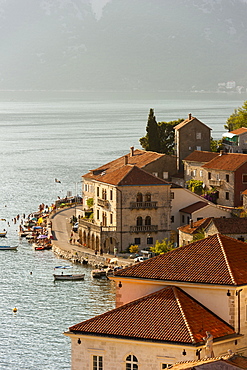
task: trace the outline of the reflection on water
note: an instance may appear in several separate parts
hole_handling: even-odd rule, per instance
[[[17,252],[13,251],[1,251],[1,268],[0,272],[1,290],[0,294],[1,330],[0,365],[0,369],[22,370],[33,369],[70,369],[70,340],[62,334],[69,326],[104,312],[114,307],[115,300],[114,289],[114,284],[108,280],[96,280],[91,278],[91,268],[87,266],[75,265],[74,271],[85,273],[85,281],[53,281],[54,266],[65,263],[54,256],[52,251],[35,251],[26,241],[22,241]],[[18,310],[15,315],[12,310],[15,306]]]

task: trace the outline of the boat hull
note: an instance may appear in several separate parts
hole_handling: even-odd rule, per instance
[[[53,274],[54,278],[54,280],[84,280],[84,278],[85,274],[81,274],[73,275],[74,274],[67,275],[63,275]]]
[[[0,246],[0,250],[17,250],[18,246]]]

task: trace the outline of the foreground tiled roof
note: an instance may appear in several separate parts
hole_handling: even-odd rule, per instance
[[[208,205],[208,203],[203,201],[199,201],[197,202],[192,204],[179,210],[181,212],[190,214],[202,208],[203,208]]]
[[[123,338],[144,340],[173,342],[187,344],[194,344],[202,342],[205,335],[205,330],[210,331],[214,338],[221,338],[227,336],[233,336],[235,333],[233,328],[225,322],[180,289],[175,287],[165,288],[119,307],[103,314],[75,325],[69,328],[70,332],[85,334],[91,334],[103,336],[119,337]]]
[[[243,357],[238,355],[232,354],[234,355],[228,355],[220,357],[212,358],[207,358],[193,361],[189,361],[178,363],[172,366],[171,369],[174,370],[194,370],[198,369],[198,370],[202,369],[213,370],[228,370],[247,369],[247,361],[246,357]]]
[[[178,282],[186,282],[235,286],[247,284],[247,243],[219,234],[215,234],[206,238],[178,248],[166,253],[129,267],[116,271],[115,276],[123,278],[149,279]]]
[[[199,230],[203,229],[208,225],[212,218],[213,217],[208,217],[210,218],[206,218],[193,222],[193,224],[192,225],[188,224],[184,226],[182,226],[178,228],[181,232],[189,234],[194,234],[198,232]]]
[[[223,154],[218,156],[202,166],[203,168],[212,169],[225,170],[230,171],[234,171],[247,162],[247,154],[233,153],[225,153]]]
[[[143,168],[149,164],[165,156],[165,154],[158,153],[150,151],[146,151],[138,149],[137,149],[133,151],[133,156],[129,153],[108,163],[101,166],[95,169],[90,171],[90,173],[83,176],[84,177],[89,177],[89,175],[93,178],[95,174],[99,174],[103,172],[108,173],[109,173],[118,169],[119,169],[126,164],[126,158],[127,160],[127,164],[135,165],[136,166],[140,168]]]
[[[247,133],[247,128],[246,127],[243,127],[239,128],[230,132],[231,133],[237,135],[239,135],[243,133]]]
[[[214,152],[202,151],[198,151],[196,150],[193,152],[184,159],[184,161],[199,162],[205,163],[210,161],[215,158],[219,156],[219,153]]]
[[[212,219],[210,224],[213,223],[217,229],[219,233],[224,234],[247,234],[247,218],[240,218],[236,217],[234,218],[214,218]]]
[[[93,175],[93,179],[104,183],[121,186],[126,185],[170,185],[166,181],[154,176],[147,172],[133,165],[128,164],[120,168],[110,172],[102,173],[98,175]],[[83,176],[87,178],[89,176]]]

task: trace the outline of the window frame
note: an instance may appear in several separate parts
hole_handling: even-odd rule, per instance
[[[131,353],[132,354],[127,355],[125,358],[125,369],[128,370],[138,370],[139,366],[138,367],[139,363],[137,357]],[[131,357],[130,358],[130,359],[127,358]],[[135,367],[133,366],[136,365]],[[131,366],[128,366],[129,365]]]
[[[92,370],[103,370],[103,356],[101,355],[93,354],[92,357]],[[94,362],[96,359],[96,365]]]

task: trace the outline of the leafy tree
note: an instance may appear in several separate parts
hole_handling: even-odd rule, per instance
[[[218,140],[214,140],[212,137],[210,143],[211,151],[214,152],[220,152],[220,150],[223,150],[223,143],[222,145],[223,139]]]
[[[161,122],[157,123],[155,118],[153,109],[150,109],[150,111],[146,129],[147,133],[144,137],[140,138],[139,142],[144,149],[148,151],[155,151],[161,153],[169,154],[173,154],[174,150],[174,126],[178,124],[184,120],[180,119],[174,121],[166,122]]]
[[[86,201],[88,208],[92,208],[93,206],[94,201],[93,198],[88,198]]]
[[[137,245],[131,245],[129,248],[129,252],[132,253],[138,253],[139,251],[139,246]]]
[[[243,105],[237,109],[235,109],[231,116],[227,119],[226,125],[223,127],[229,131],[232,131],[238,128],[245,127],[247,127],[247,101],[245,101]]]
[[[163,254],[174,249],[174,245],[173,242],[167,240],[169,239],[165,238],[160,242],[157,239],[154,247],[150,247],[150,251],[156,254]]]
[[[159,122],[158,125],[159,132],[160,148],[160,152],[162,153],[169,154],[173,154],[174,152],[175,139],[175,135],[174,126],[175,126],[183,121],[183,119],[178,119],[178,120],[166,122]]]
[[[189,190],[190,190],[195,193],[201,195],[203,191],[203,181],[191,179],[192,180],[190,180],[186,182],[188,186]]]
[[[200,229],[195,235],[194,233],[193,240],[194,241],[200,240],[205,238],[205,234],[204,229]]]

